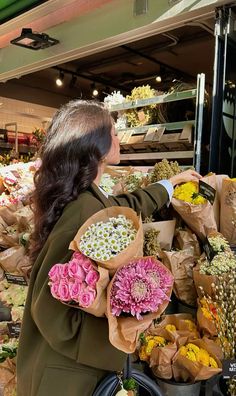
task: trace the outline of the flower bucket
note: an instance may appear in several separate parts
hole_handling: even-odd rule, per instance
[[[200,394],[201,385],[201,381],[199,381],[195,383],[178,383],[174,381],[159,379],[159,377],[156,381],[160,387],[162,391],[164,396],[199,396]]]
[[[213,396],[223,396],[227,395],[227,387],[226,380],[221,376],[219,376],[216,384],[213,389]]]

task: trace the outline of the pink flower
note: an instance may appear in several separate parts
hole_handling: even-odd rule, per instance
[[[54,282],[57,281],[59,281],[60,277],[61,268],[62,264],[55,264],[50,270],[48,275],[49,275],[50,280]]]
[[[79,302],[80,306],[84,308],[89,308],[87,307],[91,306],[94,301],[96,297],[96,291],[93,289],[89,287],[83,289],[82,290],[79,297]]]
[[[59,283],[60,282],[51,282],[53,283],[49,284],[50,286],[50,290],[53,297],[57,299],[60,299],[58,291]]]
[[[68,276],[68,265],[66,262],[65,264],[61,264],[59,271],[60,275],[61,278],[66,279]]]
[[[86,274],[85,282],[90,286],[94,286],[95,288],[97,281],[98,283],[99,278],[99,274],[96,270],[92,269]]]
[[[168,299],[166,294],[173,285],[173,278],[161,263],[152,258],[145,258],[134,260],[129,264],[124,266],[116,272],[113,284],[111,290],[111,294],[110,298],[111,304],[111,311],[114,316],[119,316],[123,313],[127,313],[134,316],[138,319],[142,319],[141,313],[156,312],[161,304]]]
[[[68,273],[69,277],[78,279],[81,283],[82,282],[85,280],[85,273],[81,265],[77,259],[73,258],[68,264]]]
[[[63,301],[70,301],[71,299],[69,291],[69,285],[67,280],[65,279],[61,279],[58,286],[58,293],[57,291],[60,300]]]
[[[80,293],[82,290],[82,286],[81,282],[77,279],[76,279],[69,281],[69,292],[71,299],[77,302],[79,301],[79,297]]]
[[[80,252],[77,251],[73,253],[72,259],[76,258],[74,259],[78,260],[81,265],[83,269],[86,273],[90,271],[93,267],[92,261],[87,257]]]

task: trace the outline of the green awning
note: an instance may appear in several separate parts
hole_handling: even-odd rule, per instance
[[[0,0],[0,24],[1,24],[25,12],[32,8],[45,2],[45,0],[44,1],[40,0]]]

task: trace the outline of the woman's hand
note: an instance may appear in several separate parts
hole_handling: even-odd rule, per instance
[[[191,169],[187,169],[189,170],[184,171],[181,173],[170,178],[169,180],[172,184],[174,186],[178,184],[179,184],[192,181],[199,181],[202,177],[200,174],[195,171]]]

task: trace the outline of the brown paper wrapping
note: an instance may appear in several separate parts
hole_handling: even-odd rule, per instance
[[[96,260],[97,264],[109,270],[110,274],[114,274],[115,270],[121,265],[129,262],[133,258],[138,256],[142,256],[143,252],[143,231],[141,217],[137,215],[135,211],[130,208],[122,207],[110,207],[102,210],[98,212],[89,218],[78,231],[74,239],[70,244],[69,249],[76,250],[80,251],[80,240],[82,236],[90,225],[95,224],[100,221],[108,221],[110,217],[116,217],[119,215],[123,215],[132,221],[137,233],[134,241],[131,242],[127,248],[117,255],[109,260],[105,261],[100,261]]]
[[[3,363],[0,363],[0,386],[4,387],[3,388],[3,392],[2,395],[5,396],[10,396],[14,394],[13,392],[16,390],[16,368],[15,359],[11,359],[7,358]]]
[[[193,267],[195,266],[195,262],[194,258],[192,254],[189,250],[182,250],[180,251],[173,251],[169,252],[165,251],[162,251],[161,256],[163,263],[169,268],[172,273],[174,277],[174,287],[173,289],[178,299],[190,305],[195,306],[196,304],[197,295],[194,284],[193,279]]]
[[[236,245],[236,181],[232,181],[231,179],[224,179],[222,182],[221,203],[220,231],[223,235],[229,242],[231,244]]]
[[[217,181],[217,178],[215,174],[211,174],[213,175],[206,176],[201,179],[204,182],[208,184],[216,190],[215,201],[214,199],[213,207],[214,215],[217,226],[217,229],[219,229],[220,221],[220,195],[219,197],[217,186],[219,181]]]
[[[25,252],[25,248],[21,246],[14,246],[0,253],[0,264],[1,266],[6,272],[18,274],[24,274],[24,272],[25,268],[30,266],[30,261],[28,256],[26,256]]]
[[[171,220],[167,221],[153,222],[143,224],[143,230],[145,235],[145,232],[151,229],[158,230],[159,232],[157,239],[160,245],[161,249],[168,250],[170,250],[172,246],[172,243],[174,235],[176,220]]]
[[[218,338],[215,338],[211,339],[205,336],[203,336],[202,340],[209,345],[210,345],[212,353],[220,360],[223,360],[224,356],[223,351],[220,345],[220,343],[217,343]]]
[[[167,379],[171,379],[173,375],[172,370],[171,362],[173,357],[177,351],[177,346],[175,342],[175,337],[170,333],[164,329],[160,328],[156,328],[147,334],[162,336],[171,343],[163,347],[155,347],[152,351],[150,357],[150,362],[149,364],[151,368],[154,375],[160,378]]]
[[[18,225],[19,232],[22,232],[30,229],[30,228],[33,224],[33,216],[34,218],[33,212],[30,207],[29,204],[28,206],[24,206],[24,207],[16,211],[15,213]]]
[[[107,288],[107,313],[109,328],[109,339],[112,345],[118,349],[126,353],[134,353],[137,347],[139,337],[141,333],[148,329],[151,324],[153,320],[158,318],[166,308],[169,303],[170,295],[171,297],[172,287],[166,294],[168,299],[161,304],[156,312],[143,315],[143,319],[139,320],[134,317],[116,317],[111,314],[110,303],[110,293],[112,286],[115,277],[114,276]],[[160,262],[157,263],[160,265]]]
[[[207,367],[198,362],[193,362],[184,356],[181,355],[179,350],[174,357],[172,366],[174,378],[177,382],[182,381],[186,382],[189,381],[195,382],[197,381],[206,380],[217,374],[219,374],[222,370],[222,365],[220,361],[214,353],[214,349],[211,344],[212,343],[207,343],[200,339],[191,341],[191,342],[201,348],[207,350],[210,355],[215,359],[217,363],[219,368],[215,368]]]
[[[200,273],[200,267],[198,264],[193,270],[193,277],[197,293],[200,298],[203,296],[203,291],[204,293],[204,294],[214,297],[214,290],[212,286],[212,284],[216,284],[218,283],[218,279],[217,276],[209,275]]]
[[[201,253],[201,249],[198,240],[196,236],[190,229],[186,227],[185,229],[180,229],[180,228],[176,230],[174,242],[175,248],[176,246],[178,250],[184,250],[188,251],[195,257],[200,257]]]
[[[217,231],[217,225],[215,220],[213,208],[209,201],[204,204],[200,205],[194,205],[190,203],[174,198],[173,197],[171,202],[174,208],[179,214],[185,222],[191,229],[192,231],[196,233],[198,237],[202,240],[204,240],[207,234],[211,231]]]
[[[170,315],[165,315],[163,319],[163,320],[155,327],[164,329],[169,333],[171,333],[174,338],[177,345],[178,346],[185,344],[185,343],[190,341],[190,340],[199,338],[199,334],[197,330],[193,331],[189,329],[189,325],[184,321],[186,320],[190,320],[195,323],[193,318],[192,315],[188,314],[174,314]],[[175,326],[177,330],[172,332],[169,331],[164,328],[169,324],[175,325]]]
[[[201,305],[198,306],[197,315],[197,319],[200,330],[202,331],[204,335],[207,335],[211,337],[217,336],[218,332],[214,323],[214,321],[207,318],[204,315],[201,308]]]
[[[0,207],[0,215],[1,217],[7,225],[11,225],[10,226],[16,223],[17,221],[15,213],[15,206],[11,206],[7,207],[8,206],[4,206]]]
[[[93,303],[90,307],[86,308],[81,307],[78,305],[74,304],[70,304],[64,303],[72,308],[76,308],[86,312],[97,317],[104,317],[107,309],[107,290],[106,290],[110,280],[109,277],[109,271],[101,267],[97,267],[95,268],[99,273],[100,277],[99,280],[96,285],[97,295]]]

